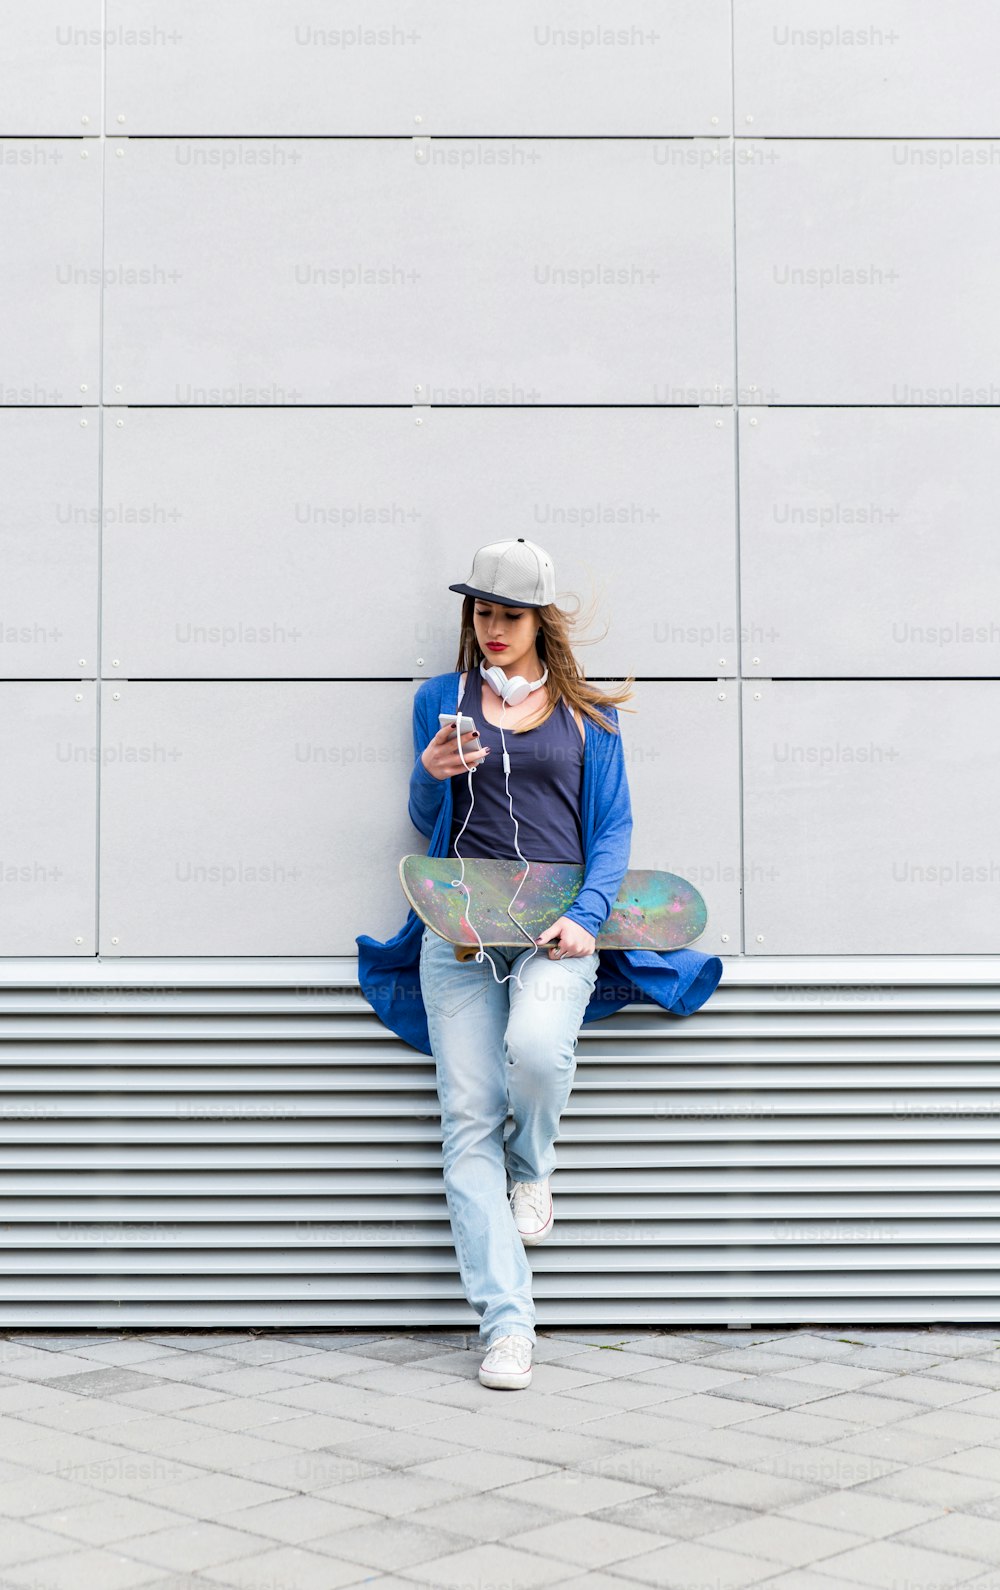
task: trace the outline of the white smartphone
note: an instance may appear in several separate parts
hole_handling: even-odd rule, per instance
[[[466,715],[460,715],[460,729],[456,732],[463,734],[470,732],[476,732],[475,740],[463,743],[462,750],[466,753],[483,749],[478,737],[477,727],[473,719]],[[459,715],[455,714],[441,713],[439,717],[439,724],[442,728],[449,725],[455,725]]]

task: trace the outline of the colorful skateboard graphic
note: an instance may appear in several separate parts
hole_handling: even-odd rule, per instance
[[[527,869],[516,859],[465,859],[463,879],[471,897],[472,920],[485,946],[529,946],[525,932],[534,940],[570,907],[582,887],[584,870],[580,865],[532,862]],[[627,870],[612,913],[596,935],[596,949],[672,950],[690,945],[704,932],[708,914],[702,895],[687,880],[662,870]],[[467,919],[468,896],[451,882],[463,873],[459,859],[409,855],[400,859],[399,874],[404,893],[416,913],[429,928],[454,946],[457,960],[467,960],[478,953],[477,937]],[[515,922],[506,911],[520,881],[521,887],[511,909]]]

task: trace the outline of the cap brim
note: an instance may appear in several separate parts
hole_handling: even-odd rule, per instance
[[[520,600],[510,600],[500,595],[473,588],[465,583],[449,585],[448,589],[462,594],[512,607],[519,607],[538,608],[547,604],[527,602]]]

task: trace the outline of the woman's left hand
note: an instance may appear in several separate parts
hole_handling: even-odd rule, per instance
[[[549,958],[565,958],[573,956],[584,956],[594,953],[596,945],[595,938],[578,924],[562,915],[540,935],[536,941],[539,946],[547,945],[549,940],[559,938],[559,944],[548,949]]]

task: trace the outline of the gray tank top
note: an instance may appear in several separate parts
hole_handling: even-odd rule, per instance
[[[489,689],[476,668],[470,670],[458,711],[474,719],[482,744],[492,749],[471,777],[475,796],[471,818],[458,844],[463,858],[517,858],[510,807],[518,821],[518,846],[526,860],[584,864],[580,808],[584,744],[570,707],[562,700],[543,724],[517,734],[505,723],[504,734],[510,761],[510,806],[505,788],[500,727],[487,721],[482,710],[482,692]],[[456,855],[455,842],[470,807],[469,775],[464,771],[451,778],[453,809],[449,854]]]

